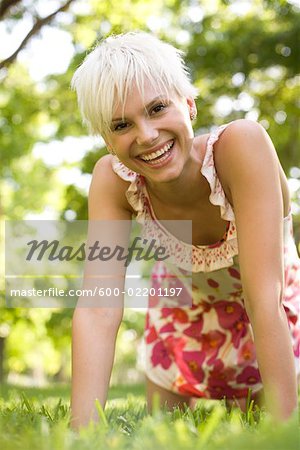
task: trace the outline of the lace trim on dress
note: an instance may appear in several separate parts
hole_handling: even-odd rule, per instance
[[[154,215],[147,193],[144,178],[140,175],[132,171],[122,164],[117,157],[113,158],[112,166],[115,173],[125,180],[130,181],[130,185],[126,193],[126,197],[129,203],[136,212],[136,218],[137,222],[145,226],[144,236],[155,238],[160,245],[165,247],[168,254],[173,255],[172,260],[180,269],[196,272],[208,272],[231,266],[233,263],[233,257],[238,254],[238,248],[236,232],[234,212],[226,197],[215,169],[213,154],[213,146],[228,124],[219,128],[209,136],[205,155],[201,171],[210,184],[211,192],[209,198],[212,204],[220,206],[221,216],[224,220],[230,221],[229,227],[224,238],[212,245],[192,245],[179,240],[168,231],[163,226]]]

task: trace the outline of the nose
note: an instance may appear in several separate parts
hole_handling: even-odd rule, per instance
[[[139,146],[145,146],[153,144],[154,141],[158,138],[159,134],[158,130],[156,128],[152,122],[151,124],[151,120],[142,120],[137,126],[137,130],[136,141]]]

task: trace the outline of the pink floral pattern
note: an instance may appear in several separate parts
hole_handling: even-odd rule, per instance
[[[249,388],[255,393],[263,388],[257,362],[252,329],[245,308],[239,266],[237,241],[234,212],[226,197],[214,166],[213,145],[226,127],[225,125],[213,131],[209,137],[201,172],[207,179],[211,187],[210,201],[215,205],[220,206],[221,217],[227,221],[227,229],[223,238],[214,245],[196,246],[184,243],[173,236],[157,221],[151,206],[143,177],[129,170],[115,157],[112,169],[123,179],[131,182],[126,195],[128,200],[136,212],[137,221],[145,225],[148,235],[157,238],[174,256],[173,265],[160,262],[155,264],[152,271],[151,285],[157,289],[175,286],[182,286],[182,297],[174,307],[161,307],[161,298],[154,295],[149,298],[149,307],[146,317],[145,337],[146,347],[147,376],[155,383],[175,393],[213,399],[247,397]],[[295,357],[296,370],[299,374],[300,336],[300,262],[293,237],[292,218],[290,213],[284,220],[284,242],[285,288],[283,299],[283,305],[287,316]],[[192,272],[192,279],[182,277],[183,273]],[[188,301],[192,302],[186,307]]]

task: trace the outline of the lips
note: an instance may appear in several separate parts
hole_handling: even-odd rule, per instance
[[[174,143],[174,139],[167,143],[162,147],[144,153],[138,156],[138,158],[145,162],[149,162],[154,161],[160,159],[173,147]]]
[[[152,153],[154,152],[148,154],[149,156],[152,155],[153,159],[146,160],[141,158],[137,158],[143,166],[144,165],[145,165],[154,169],[158,169],[164,166],[169,163],[173,157],[174,152],[173,150],[175,142],[175,140],[171,141],[168,145],[163,147],[163,151],[160,151],[160,155],[156,156]]]

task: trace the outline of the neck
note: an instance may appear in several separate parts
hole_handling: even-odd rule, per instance
[[[154,183],[150,180],[146,180],[147,190],[150,196],[153,197],[162,204],[171,205],[175,205],[178,207],[195,207],[195,204],[202,201],[204,197],[206,197],[209,191],[209,186],[200,171],[202,165],[204,154],[202,151],[203,157],[200,159],[191,157],[186,163],[185,167],[181,174],[177,179],[162,183]]]

